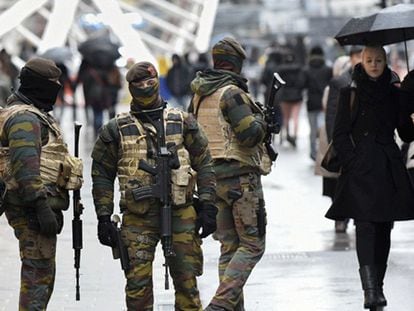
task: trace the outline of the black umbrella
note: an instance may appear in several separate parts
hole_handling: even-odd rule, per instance
[[[381,10],[375,14],[361,17],[353,18],[347,22],[343,28],[338,33],[335,37],[341,45],[386,45],[394,43],[401,42],[414,39],[414,5],[410,4],[399,4]],[[407,54],[406,50],[406,58],[408,58]],[[408,59],[407,60],[407,67],[408,65]]]
[[[109,37],[105,36],[102,36],[89,39],[80,44],[78,48],[79,51],[82,55],[92,66],[103,67],[109,67],[121,56],[118,50],[119,49],[119,45],[111,41]]]
[[[47,50],[42,54],[40,56],[54,61],[56,63],[63,63],[66,61],[71,59],[73,55],[69,47],[63,46],[65,47],[55,47]]]

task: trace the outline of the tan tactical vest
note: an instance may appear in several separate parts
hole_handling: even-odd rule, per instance
[[[156,136],[156,132],[153,126],[148,123],[143,123],[128,113],[122,113],[117,116],[117,123],[120,135],[120,142],[118,166],[118,176],[121,196],[120,203],[121,210],[127,209],[134,213],[141,214],[145,213],[150,206],[151,198],[137,202],[134,199],[131,190],[142,187],[154,184],[154,177],[150,174],[138,168],[141,158],[153,167],[156,163],[146,155],[148,152],[147,135]],[[169,109],[164,109],[164,117],[165,139],[167,145],[170,141],[176,144],[180,167],[171,171],[171,175],[172,191],[171,195],[173,204],[177,206],[185,204],[191,198],[195,182],[195,171],[191,170],[189,153],[185,148],[183,144],[183,112],[177,109]]]
[[[29,111],[35,114],[48,126],[49,138],[47,144],[42,147],[40,159],[40,173],[43,184],[56,184],[65,189],[70,190],[77,190],[81,188],[83,181],[82,175],[83,167],[81,159],[74,157],[70,155],[66,144],[64,143],[62,135],[57,123],[34,106],[17,104],[0,109],[0,138],[3,134],[4,126],[9,118],[14,115],[25,111]],[[8,146],[0,146],[0,176],[5,181],[8,190],[14,190],[18,188],[17,182],[10,172],[10,167],[9,150]]]
[[[225,120],[220,107],[220,102],[223,95],[229,88],[236,88],[238,86],[230,85],[219,89],[208,97],[203,98],[200,105],[200,97],[195,94],[193,101],[196,118],[203,128],[208,138],[210,151],[213,159],[233,159],[250,166],[261,170],[262,174],[268,174],[271,169],[271,163],[264,145],[260,144],[254,147],[243,147],[238,141],[229,123]],[[246,94],[250,102],[252,110],[258,113],[262,113],[261,108],[257,106],[255,102]]]

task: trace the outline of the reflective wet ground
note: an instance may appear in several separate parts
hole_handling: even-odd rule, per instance
[[[307,121],[303,116],[297,150],[293,150],[287,145],[278,146],[280,154],[272,173],[263,179],[268,219],[266,253],[252,274],[245,287],[245,306],[247,311],[347,311],[362,310],[363,299],[356,258],[354,229],[351,223],[346,234],[335,234],[333,222],[324,218],[324,214],[329,206],[329,199],[321,196],[321,178],[313,174],[312,162],[308,156]],[[73,254],[71,238],[71,228],[72,208],[67,211],[65,217],[66,225],[58,240],[57,273],[55,289],[48,310],[125,310],[124,297],[124,281],[119,261],[113,261],[110,249],[99,245],[96,236],[96,220],[90,190],[90,153],[93,145],[92,128],[84,125],[81,131],[81,154],[85,163],[85,185],[82,190],[82,198],[85,208],[83,216],[84,224],[84,246],[81,263],[81,301],[75,301],[75,272],[73,268]],[[392,235],[392,248],[384,287],[389,305],[386,311],[414,311],[414,221],[396,223]],[[0,311],[17,310],[19,281],[19,260],[17,243],[3,215],[0,220]],[[203,305],[207,305],[217,286],[217,262],[219,251],[219,244],[211,238],[207,238],[203,245],[205,257],[204,274],[198,279]],[[173,290],[164,290],[164,277],[162,252],[159,248],[154,265],[155,310],[173,310]],[[65,112],[62,125],[69,145],[73,145],[73,127],[71,113]],[[80,119],[85,122],[80,111]]]

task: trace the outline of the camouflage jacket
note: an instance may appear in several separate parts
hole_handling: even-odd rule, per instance
[[[120,134],[115,117],[104,125],[101,130],[92,152],[92,176],[93,186],[92,190],[97,216],[110,215],[115,211],[113,205],[114,193],[114,181],[117,176],[119,156],[120,140]],[[208,140],[196,121],[191,115],[184,113],[184,127],[183,131],[184,139],[184,145],[189,153],[192,168],[197,172],[197,190],[201,201],[214,201],[216,181],[214,172],[212,168],[212,161],[208,146]]]
[[[251,103],[247,102],[248,98],[245,94],[248,93],[247,81],[238,75],[229,71],[221,70],[205,70],[207,71],[197,73],[197,77],[192,81],[191,86],[194,93],[201,98],[206,97],[214,93],[215,91],[228,85],[236,85],[238,88],[230,88],[222,95],[219,105],[225,119],[230,124],[237,139],[241,146],[254,147],[262,143],[266,133],[266,123],[262,114],[257,111],[253,111]],[[220,161],[214,163],[214,169],[218,178],[228,177],[236,175],[240,175],[257,169],[248,167],[237,161],[226,162]],[[189,111],[194,113],[192,104]]]
[[[1,135],[0,140],[1,146],[9,146],[11,171],[19,186],[18,190],[8,192],[7,199],[15,204],[27,206],[38,200],[47,198],[47,191],[41,179],[40,170],[40,159],[42,146],[48,142],[49,136],[48,125],[32,112],[26,111],[11,116],[6,122]],[[8,105],[24,105],[24,103],[13,94],[8,100]]]

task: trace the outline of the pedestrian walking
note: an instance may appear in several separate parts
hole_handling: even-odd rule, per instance
[[[192,74],[190,67],[188,67],[186,63],[182,61],[181,57],[176,54],[172,54],[172,67],[168,71],[166,78],[167,85],[169,89],[172,96],[171,101],[172,106],[180,109],[184,111],[187,111],[190,89],[190,85]]]
[[[85,103],[85,111],[87,122],[92,121],[95,138],[99,130],[103,123],[104,117],[104,111],[112,107],[112,99],[108,80],[110,68],[106,67],[98,67],[90,63],[87,59],[83,59],[80,65],[76,79],[73,84],[74,94],[78,85],[82,83]],[[93,121],[89,114],[89,109],[91,109],[93,114]]]
[[[414,125],[407,111],[399,102],[399,90],[394,84],[399,81],[397,76],[387,66],[385,50],[378,46],[366,46],[363,50],[361,64],[357,64],[354,69],[351,86],[341,90],[333,133],[333,143],[343,168],[339,178],[334,200],[326,215],[330,219],[336,220],[353,218],[356,228],[356,249],[359,265],[359,270],[364,296],[364,308],[374,308],[387,305],[383,290],[383,283],[386,270],[391,241],[390,237],[393,221],[409,220],[414,219],[414,192],[398,146],[395,141],[394,132],[396,128],[401,139],[408,142],[414,140]]]
[[[319,46],[314,46],[310,51],[308,64],[304,72],[305,80],[304,87],[307,91],[307,99],[306,103],[307,107],[307,112],[310,129],[309,139],[310,143],[310,158],[316,161],[316,157],[318,145],[318,133],[323,121],[323,115],[322,98],[325,87],[327,86],[332,77],[332,68],[326,64],[323,49]]]
[[[109,119],[114,118],[116,114],[116,108],[119,101],[119,92],[122,88],[122,78],[121,73],[117,65],[113,64],[109,69],[108,71],[107,78],[107,87],[109,91],[110,97]]]
[[[333,130],[339,95],[341,89],[350,85],[352,81],[352,72],[356,64],[361,63],[361,58],[362,46],[352,46],[349,50],[349,56],[350,66],[347,68],[342,68],[343,72],[337,76],[334,72],[334,76],[329,83],[329,91],[327,97],[327,103],[325,113],[326,132],[328,143],[332,141]],[[323,177],[323,194],[329,197],[333,200],[335,193],[337,182],[337,177]],[[335,220],[335,232],[340,233],[346,232],[349,223],[349,219]]]
[[[234,38],[226,37],[213,46],[212,53],[214,68],[199,72],[192,83],[192,89],[195,93],[189,111],[194,113],[207,135],[213,159],[213,165],[217,180],[217,199],[216,203],[218,207],[217,228],[214,238],[221,242],[221,252],[219,262],[219,285],[213,298],[205,310],[209,311],[222,310],[244,310],[243,293],[243,288],[255,266],[261,258],[265,250],[265,221],[264,200],[261,181],[261,174],[270,172],[270,162],[264,160],[266,156],[263,146],[263,142],[267,127],[261,109],[248,94],[247,81],[240,76],[244,59],[246,55],[240,44]]]
[[[327,115],[325,115],[325,124],[320,128],[318,136],[319,140],[318,151],[315,163],[315,174],[322,176],[322,195],[328,196],[332,201],[334,197],[338,174],[330,172],[322,168],[321,164],[322,160],[328,149],[329,144],[326,127],[326,123],[328,120]],[[330,86],[331,82],[348,70],[350,66],[349,56],[342,55],[338,57],[334,62],[332,71],[333,77],[329,85],[325,88],[323,97],[322,98],[323,111],[326,112],[328,104],[337,106],[336,105],[337,98],[330,102],[329,103],[328,98],[334,98],[329,96],[331,91]],[[345,233],[346,231],[348,220],[337,220],[335,223],[335,233]],[[335,118],[335,115],[330,115],[330,118]],[[329,119],[333,124],[335,120]]]
[[[267,57],[267,59],[262,72],[260,81],[261,83],[264,87],[265,88],[264,93],[264,98],[267,102],[269,99],[270,92],[273,86],[272,85],[273,76],[275,72],[278,72],[279,67],[281,64],[283,59],[283,55],[281,51],[279,50],[274,49],[272,50],[271,50]]]
[[[76,178],[76,184],[70,175],[62,175],[66,172],[78,172],[82,169],[69,153],[63,140],[61,131],[56,121],[49,113],[53,108],[61,87],[58,82],[61,72],[53,61],[40,58],[33,58],[27,62],[20,72],[20,87],[8,98],[6,107],[0,110],[0,140],[1,144],[0,171],[1,179],[5,182],[7,190],[2,207],[19,243],[21,262],[21,270],[19,310],[46,310],[49,301],[53,291],[55,278],[55,261],[57,236],[63,228],[63,211],[69,207],[68,190],[80,189],[82,179]],[[73,162],[74,166],[68,165]]]
[[[92,191],[98,222],[98,237],[101,244],[115,248],[114,230],[111,221],[111,216],[114,212],[113,199],[114,179],[118,178],[121,191],[120,209],[123,214],[121,230],[122,240],[128,251],[130,268],[125,270],[126,282],[126,304],[128,310],[153,310],[152,264],[154,259],[156,246],[161,237],[160,227],[164,223],[161,219],[161,202],[153,192],[142,198],[133,194],[158,185],[163,173],[158,170],[169,170],[171,174],[171,192],[168,196],[172,201],[172,246],[175,256],[171,257],[167,261],[175,288],[175,310],[202,311],[196,277],[202,275],[202,260],[201,239],[207,236],[216,230],[215,181],[207,139],[197,122],[191,115],[176,108],[168,108],[159,94],[159,81],[157,71],[151,63],[139,62],[130,68],[126,76],[132,98],[129,112],[119,114],[102,127],[92,153]],[[169,155],[175,155],[179,162],[174,168],[156,166],[157,173],[153,177],[139,165],[143,161],[152,166],[166,154],[160,140],[165,140]],[[197,211],[193,205],[194,186],[196,182],[199,201]],[[155,123],[162,124],[161,129],[156,127]]]
[[[299,114],[303,99],[303,94],[305,83],[305,76],[302,67],[295,59],[295,55],[292,51],[288,50],[284,56],[283,62],[279,67],[279,74],[286,83],[282,89],[278,93],[277,100],[279,100],[282,112],[283,120],[283,126],[281,134],[281,139],[283,139],[283,134],[293,148],[296,148],[297,141],[296,143],[299,126]]]

